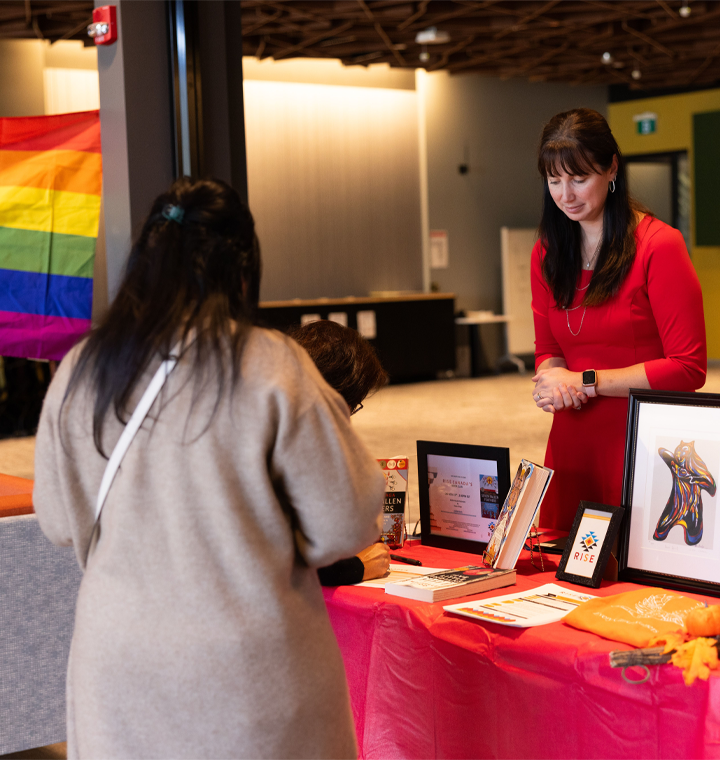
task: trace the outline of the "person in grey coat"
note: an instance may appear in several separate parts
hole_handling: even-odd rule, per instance
[[[347,404],[322,378],[303,349],[288,337],[252,325],[259,290],[260,258],[252,217],[233,189],[221,182],[180,180],[156,200],[131,253],[122,285],[105,318],[62,361],[46,396],[36,442],[34,506],[42,528],[53,543],[73,546],[83,571],[68,669],[68,757],[77,758],[343,758],[356,756],[354,729],[342,661],[323,600],[316,570],[365,547],[378,538],[384,483],[379,466],[351,429]],[[95,527],[94,507],[107,459],[152,376],[180,340],[180,359],[126,453]]]

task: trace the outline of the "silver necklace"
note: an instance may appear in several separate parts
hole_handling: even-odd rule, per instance
[[[584,318],[587,310],[587,305],[584,308],[580,324],[577,332],[573,331],[570,325],[569,316],[569,311],[574,311],[580,308],[581,304],[572,308],[565,308],[567,324],[569,332],[575,337],[578,336],[582,328],[584,322]],[[589,270],[595,262],[602,244],[602,236],[598,239],[598,243],[591,259],[584,267]],[[576,288],[576,290],[581,291],[587,290],[589,284],[581,288]]]
[[[591,269],[594,264],[600,250],[602,243],[603,238],[601,234],[592,257],[585,265],[584,263],[584,268],[588,270]]]
[[[571,309],[566,309],[566,313],[567,325],[570,332],[573,336],[578,336],[582,328],[583,323],[587,308],[586,306],[584,309],[579,328],[577,332],[573,332],[570,326],[569,317],[569,311],[573,311],[580,308],[580,305]]]

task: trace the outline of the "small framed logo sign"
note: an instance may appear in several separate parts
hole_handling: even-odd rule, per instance
[[[624,514],[623,508],[589,502],[581,501],[556,574],[558,579],[593,588],[599,587],[616,537]]]

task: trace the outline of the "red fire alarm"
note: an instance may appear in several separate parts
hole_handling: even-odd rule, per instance
[[[118,36],[117,33],[116,8],[115,4],[106,6],[98,7],[93,10],[93,23],[88,26],[87,31],[89,36],[93,38],[96,45],[108,45],[116,42]]]

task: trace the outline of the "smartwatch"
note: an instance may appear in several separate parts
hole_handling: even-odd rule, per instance
[[[582,372],[582,382],[583,390],[588,390],[592,387],[594,389],[593,393],[588,395],[597,395],[597,374],[596,370],[592,369],[590,370],[586,370]]]

